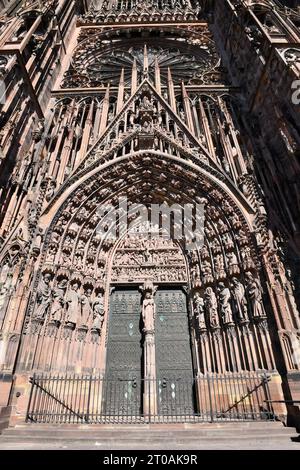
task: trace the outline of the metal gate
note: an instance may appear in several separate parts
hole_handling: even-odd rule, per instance
[[[255,372],[248,373],[209,374],[193,380],[193,387],[197,396],[197,404],[194,412],[190,412],[190,383],[180,379],[169,380],[165,382],[155,381],[155,387],[167,390],[175,383],[174,393],[167,393],[165,398],[167,407],[163,412],[152,415],[143,414],[140,403],[140,392],[135,379],[108,380],[99,376],[73,375],[34,375],[31,379],[32,384],[26,419],[28,421],[40,423],[88,423],[92,424],[101,423],[127,424],[148,423],[179,423],[216,422],[271,420],[275,419],[270,399],[268,374]],[[141,380],[141,391],[147,388],[145,380]],[[134,402],[139,403],[136,407],[132,406]],[[120,406],[120,397],[122,397],[122,406]]]

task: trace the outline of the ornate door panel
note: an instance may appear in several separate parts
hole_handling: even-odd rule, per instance
[[[106,411],[115,414],[132,414],[141,412],[141,389],[142,367],[142,338],[140,326],[141,318],[141,295],[138,290],[127,288],[129,289],[117,289],[112,293],[110,301],[110,308],[106,371],[107,387],[105,394]]]
[[[164,414],[190,414],[194,412],[193,373],[187,307],[187,302],[185,293],[180,289],[166,289],[162,290],[158,290],[155,297],[156,307],[155,332],[156,356],[156,370],[158,382],[158,403],[159,413]]]

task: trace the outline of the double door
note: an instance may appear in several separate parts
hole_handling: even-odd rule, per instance
[[[110,300],[109,325],[107,349],[106,378],[104,390],[104,408],[106,413],[113,415],[143,415],[144,394],[146,389],[144,379],[144,340],[142,330],[143,326],[141,318],[142,296],[138,288],[129,288],[120,287],[113,290]],[[156,314],[155,319],[155,345],[156,375],[155,379],[156,389],[157,411],[159,415],[182,415],[194,413],[193,373],[186,296],[181,288],[159,288],[155,295]]]

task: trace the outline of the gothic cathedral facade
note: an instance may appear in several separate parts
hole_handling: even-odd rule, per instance
[[[0,33],[0,368],[0,411],[13,422],[28,418],[28,405],[35,412],[32,400],[33,387],[51,386],[51,396],[62,403],[56,376],[69,385],[91,379],[102,416],[126,413],[136,416],[173,414],[200,417],[215,411],[224,415],[246,397],[242,386],[247,382],[248,394],[260,386],[254,381],[263,376],[268,384],[268,393],[258,405],[285,420],[299,423],[299,410],[294,404],[300,397],[300,10],[297,0],[44,0],[1,0]],[[231,390],[221,392],[227,405],[216,410],[205,404],[211,382],[216,394],[227,380]],[[182,213],[191,207],[189,231],[183,237],[173,235],[183,224]],[[195,225],[202,234],[201,243],[193,243]],[[201,227],[197,225],[195,207],[202,210]],[[156,223],[147,218],[159,207]],[[116,383],[126,384],[116,391]],[[180,392],[185,399],[176,401]],[[169,222],[174,230],[165,230]]]

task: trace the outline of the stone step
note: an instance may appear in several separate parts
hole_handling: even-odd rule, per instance
[[[246,428],[242,426],[236,426],[236,428],[229,428],[226,426],[216,428],[213,424],[210,428],[206,427],[197,426],[193,429],[174,428],[173,430],[165,426],[165,429],[145,428],[141,425],[140,428],[128,429],[123,429],[122,426],[116,426],[113,430],[111,427],[107,429],[99,428],[88,425],[88,427],[74,428],[49,427],[47,426],[36,428],[32,425],[26,426],[18,426],[5,429],[2,434],[2,438],[23,439],[35,439],[40,440],[46,437],[50,440],[65,439],[79,439],[83,440],[96,439],[113,439],[126,440],[130,433],[130,439],[142,440],[145,439],[166,439],[171,438],[175,435],[179,439],[191,439],[220,438],[224,436],[227,438],[233,438],[238,435],[240,439],[246,439],[250,437],[263,438],[271,436],[275,439],[294,435],[296,431],[292,428],[286,428],[280,423],[271,423],[273,424],[262,426],[255,426]]]
[[[0,433],[8,426],[11,412],[12,408],[11,406],[6,406],[4,407],[0,407]]]
[[[41,434],[46,432],[49,435],[65,434],[92,435],[96,434],[99,435],[113,435],[116,433],[126,435],[130,432],[131,435],[160,435],[165,436],[174,433],[189,436],[214,433],[219,434],[226,432],[227,435],[240,433],[253,434],[261,434],[272,433],[289,434],[291,431],[294,432],[294,428],[277,427],[278,428],[263,428],[245,429],[237,428],[235,429],[217,428],[206,429],[208,428],[191,430],[187,429],[168,429],[168,428],[155,430],[151,429],[132,430],[128,429],[123,429],[119,427],[115,429],[98,429],[91,426],[87,429],[64,429],[60,428],[56,429],[48,429],[47,429],[46,425],[44,429],[40,429],[24,428],[20,429],[11,427],[7,428],[3,431],[3,435],[18,434],[18,435],[29,434],[31,435],[36,434]]]
[[[161,433],[131,433],[129,430],[125,433],[120,431],[110,432],[99,432],[95,431],[87,432],[76,432],[72,431],[50,432],[47,431],[41,432],[24,431],[20,432],[15,431],[5,432],[1,435],[4,437],[18,437],[34,439],[35,438],[39,439],[46,435],[48,439],[69,438],[79,438],[83,439],[106,438],[110,438],[114,439],[117,434],[119,439],[127,439],[129,432],[132,439],[143,439],[150,436],[152,438],[165,439],[172,436],[174,433],[169,432]],[[224,435],[229,438],[237,435],[241,438],[251,437],[250,436],[263,438],[267,435],[271,435],[274,437],[285,437],[295,433],[296,432],[282,431],[281,430],[270,432],[266,431],[241,433],[235,432],[210,430],[212,431],[209,431],[193,433],[179,432],[175,432],[179,438],[189,439],[211,437],[218,437]]]
[[[293,429],[284,426],[280,421],[249,421],[245,422],[229,421],[228,422],[198,423],[162,423],[140,424],[88,424],[62,423],[34,423],[30,422],[26,423],[19,423],[8,429],[16,429],[20,430],[24,429],[41,430],[55,430],[62,429],[66,430],[73,429],[84,431],[89,429],[94,430],[96,429],[105,431],[110,430],[120,430],[141,431],[148,432],[148,430],[171,430],[177,430],[191,431],[207,429],[209,430],[213,429],[244,429],[248,430],[261,429]]]
[[[185,440],[175,439],[160,440],[146,439],[138,441],[134,439],[120,440],[116,439],[106,440],[105,439],[99,440],[64,440],[60,439],[52,440],[45,439],[40,441],[36,440],[9,439],[2,441],[0,438],[0,449],[4,450],[13,449],[54,449],[58,448],[75,449],[122,449],[126,450],[151,449],[161,450],[174,449],[200,449],[204,450],[213,449],[231,449],[235,450],[252,449],[260,449],[265,450],[270,449],[279,450],[281,449],[300,450],[300,442],[293,442],[292,438],[262,439],[250,438],[242,440],[236,437],[236,439],[222,438],[210,438],[198,440]]]
[[[223,432],[224,429],[228,433],[244,432],[270,432],[274,430],[278,430],[288,433],[292,428],[285,427],[279,422],[271,422],[267,423],[229,423],[193,424],[177,424],[137,425],[105,425],[89,424],[83,425],[61,424],[55,425],[51,424],[24,424],[7,428],[3,433],[29,433],[38,433],[46,431],[49,433],[58,433],[79,432],[83,434],[90,433],[113,433],[116,431],[126,433],[130,431],[131,435],[135,433],[139,434],[144,433],[163,433],[175,431],[184,433],[186,435],[190,434],[192,435],[196,432]]]
[[[65,432],[72,431],[85,433],[88,432],[116,432],[114,431],[137,433],[160,432],[165,433],[166,431],[170,432],[174,431],[188,433],[211,431],[219,431],[236,432],[237,430],[244,431],[254,432],[262,430],[263,432],[268,431],[277,430],[279,429],[283,431],[291,429],[286,427],[280,423],[273,423],[261,425],[260,426],[255,424],[247,426],[242,426],[238,423],[230,424],[217,425],[213,423],[209,425],[202,425],[200,424],[192,426],[178,425],[141,425],[137,426],[119,425],[98,425],[94,424],[78,425],[69,425],[63,424],[53,425],[49,425],[45,424],[18,425],[6,429],[5,432],[18,431],[42,432],[46,430],[49,432]]]
[[[57,442],[58,440],[65,441],[69,441],[73,442],[78,441],[82,442],[85,441],[89,442],[92,441],[96,441],[113,443],[117,441],[118,443],[125,442],[155,442],[160,443],[164,442],[177,441],[188,442],[188,443],[208,440],[215,439],[219,441],[232,439],[238,437],[239,441],[248,441],[249,439],[262,440],[278,440],[287,439],[290,437],[297,437],[297,434],[285,435],[284,436],[279,434],[266,436],[261,435],[257,436],[251,436],[247,435],[241,436],[215,435],[211,435],[188,437],[174,435],[172,436],[145,436],[141,437],[133,436],[120,436],[117,434],[114,436],[93,436],[95,437],[87,436],[84,437],[80,436],[65,436],[49,437],[48,435],[40,436],[21,436],[17,435],[11,436],[3,436],[0,441],[1,442],[19,442],[20,440],[30,442]]]
[[[256,423],[233,423],[150,425],[72,425],[22,424],[6,429],[0,437],[0,449],[108,449],[196,449],[209,449],[214,448],[227,449],[291,449],[300,450],[300,442],[296,442],[298,435],[294,428],[285,428],[281,422],[266,422]]]

